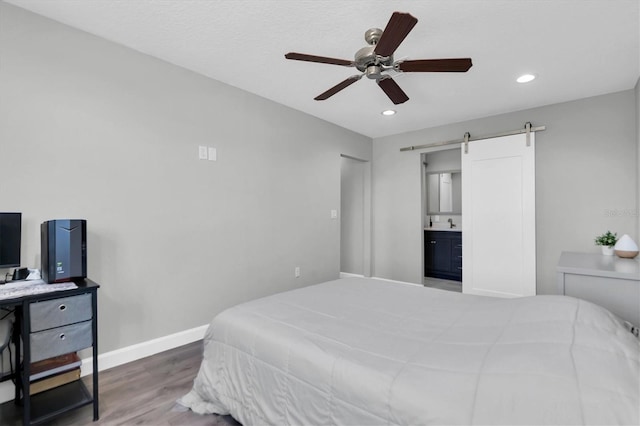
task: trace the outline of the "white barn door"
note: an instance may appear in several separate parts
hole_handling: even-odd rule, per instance
[[[467,154],[462,148],[463,284],[463,293],[502,297],[514,297],[536,295],[535,212],[535,137],[532,131],[528,147],[526,133],[469,142]]]

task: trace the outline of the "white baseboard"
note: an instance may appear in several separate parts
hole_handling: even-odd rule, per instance
[[[373,276],[369,278],[378,280],[396,283],[403,284],[418,286],[423,286],[423,284],[414,283],[402,281],[394,280],[383,278]],[[340,272],[339,274],[339,278],[364,278],[364,275],[357,274],[344,272]]]
[[[373,279],[390,282],[402,284],[417,286],[423,287],[425,285],[421,284],[408,282],[395,280],[388,279],[384,278],[376,277],[370,277]]]
[[[198,327],[136,344],[109,352],[98,355],[99,372],[159,353],[171,349],[202,339],[207,329],[208,325],[204,325]],[[10,381],[0,383],[0,404],[14,399],[14,384]],[[93,357],[82,358],[81,376],[85,376],[93,373]]]
[[[202,339],[206,330],[208,325],[198,327],[133,345],[98,355],[99,372],[105,370],[137,360]],[[82,358],[81,376],[92,374],[93,368],[93,357]]]
[[[348,273],[344,272],[340,272],[339,274],[339,278],[355,278],[353,277],[360,278],[364,278],[364,275],[358,274]]]

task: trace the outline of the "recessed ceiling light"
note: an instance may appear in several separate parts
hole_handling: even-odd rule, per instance
[[[385,116],[391,116],[397,113],[396,112],[395,110],[383,110],[381,114]]]
[[[531,74],[525,74],[518,77],[516,81],[519,83],[526,83],[531,81],[535,79],[536,77],[535,75]]]

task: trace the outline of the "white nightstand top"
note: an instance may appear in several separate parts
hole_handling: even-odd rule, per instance
[[[628,279],[640,281],[640,256],[633,259],[625,259],[614,256],[607,256],[595,253],[562,252],[557,268],[558,272],[607,277],[611,278]]]

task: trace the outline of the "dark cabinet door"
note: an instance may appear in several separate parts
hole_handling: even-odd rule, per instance
[[[425,231],[424,247],[425,275],[431,277],[449,279],[461,281],[462,273],[462,254],[461,235],[459,232],[439,231]]]
[[[450,266],[451,240],[448,238],[444,238],[436,233],[432,233],[429,240],[430,256],[430,261],[429,269],[433,271],[446,272],[450,272]]]

